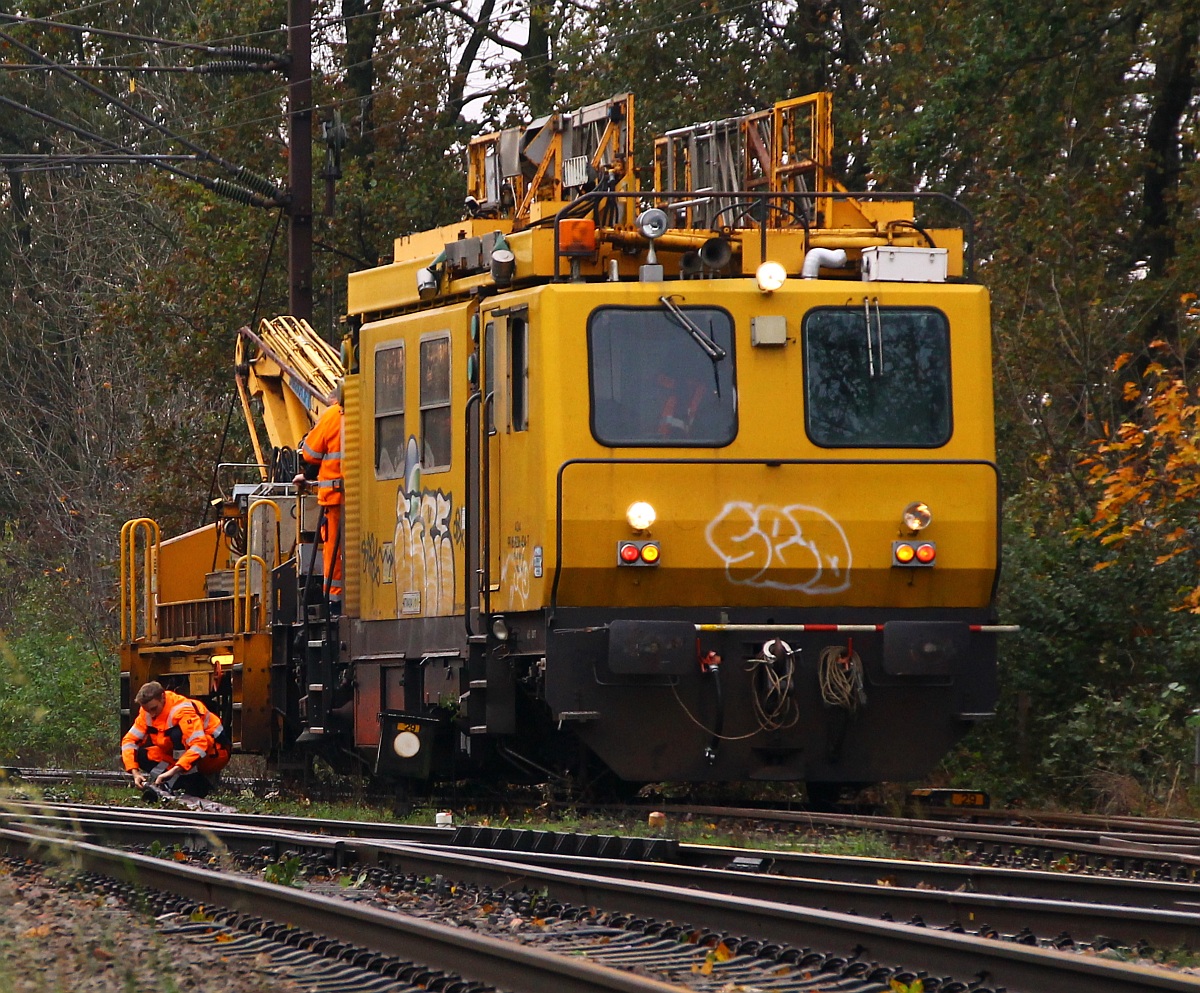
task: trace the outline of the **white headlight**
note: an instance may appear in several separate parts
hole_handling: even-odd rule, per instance
[[[781,288],[787,278],[786,269],[779,263],[772,261],[766,261],[759,266],[756,272],[756,278],[759,289],[766,294]]]
[[[929,507],[924,502],[914,502],[904,509],[902,516],[902,520],[905,527],[911,531],[919,531],[928,527],[932,519],[932,514]]]
[[[421,745],[418,735],[406,729],[395,736],[392,747],[398,757],[405,759],[413,758],[420,751]]]
[[[644,531],[651,527],[656,519],[656,511],[648,502],[639,501],[630,505],[626,513],[627,521],[633,530]]]

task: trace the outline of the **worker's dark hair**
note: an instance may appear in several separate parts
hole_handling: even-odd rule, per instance
[[[151,681],[144,684],[137,693],[134,699],[135,704],[140,707],[144,705],[151,700],[164,698],[164,689],[161,684],[156,681]]]

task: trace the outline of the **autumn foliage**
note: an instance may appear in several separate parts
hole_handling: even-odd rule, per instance
[[[1146,364],[1138,378],[1126,378],[1121,393],[1132,415],[1110,430],[1083,461],[1091,483],[1099,492],[1092,524],[1092,534],[1114,553],[1095,564],[1097,571],[1117,563],[1117,553],[1134,541],[1148,543],[1156,553],[1152,563],[1156,568],[1179,556],[1196,554],[1200,513],[1200,391],[1168,363],[1171,350],[1166,342],[1158,339],[1149,346],[1156,359]],[[1180,607],[1200,614],[1200,584],[1181,592]],[[1115,362],[1113,371],[1132,370],[1132,354],[1124,353]]]

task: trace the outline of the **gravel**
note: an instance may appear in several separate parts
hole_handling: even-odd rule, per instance
[[[140,990],[173,993],[284,993],[303,988],[278,972],[266,956],[259,962],[230,961],[217,948],[186,942],[184,946],[163,936],[153,918],[130,911],[120,899],[73,886],[59,871],[34,864],[0,861],[0,993],[129,993]]]

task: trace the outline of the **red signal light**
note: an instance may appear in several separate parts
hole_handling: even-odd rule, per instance
[[[892,567],[933,567],[936,556],[936,544],[928,541],[917,543],[904,540],[892,542]]]
[[[625,566],[644,567],[657,565],[661,556],[661,547],[657,541],[634,540],[622,540],[617,542],[617,566]]]

